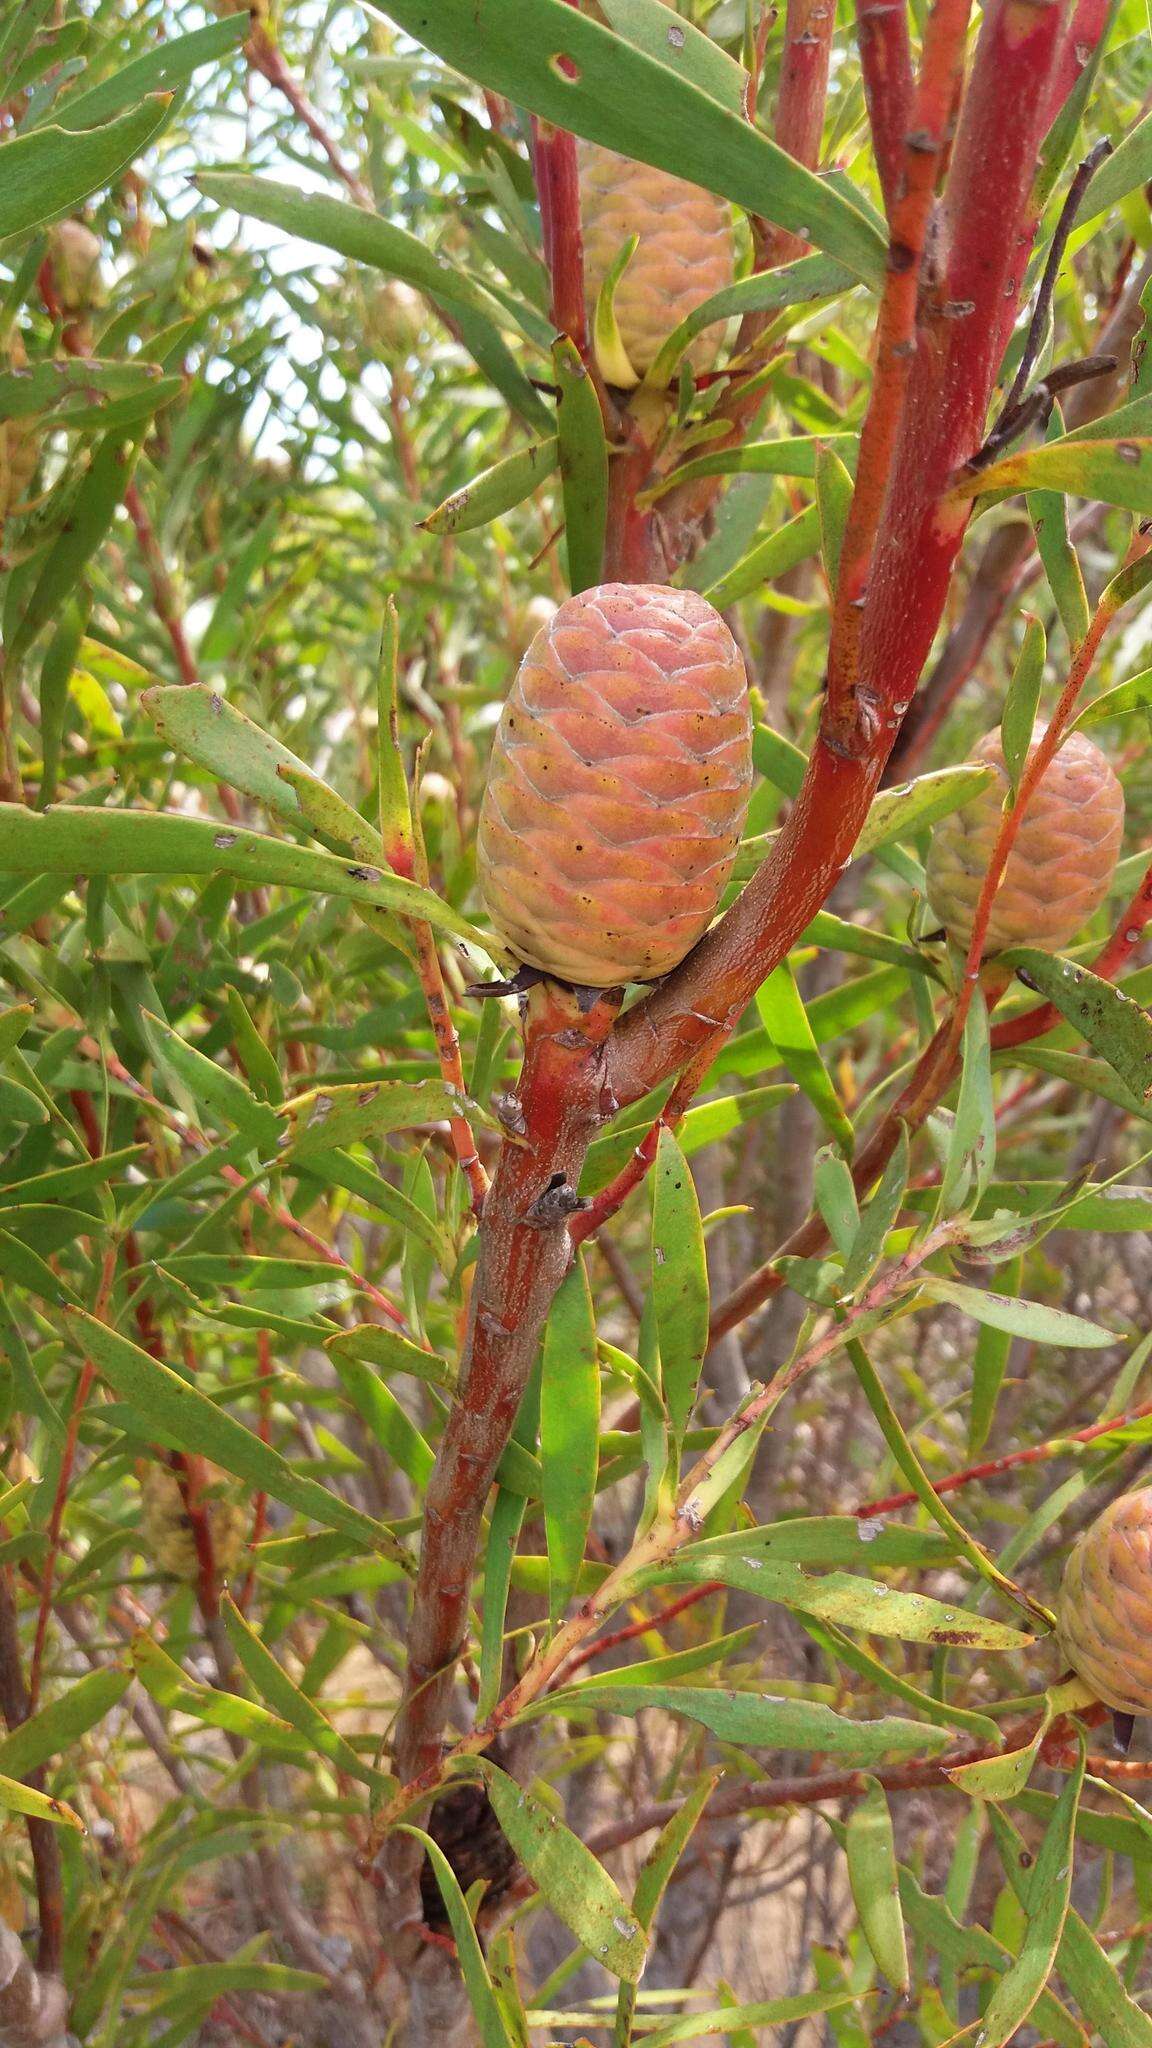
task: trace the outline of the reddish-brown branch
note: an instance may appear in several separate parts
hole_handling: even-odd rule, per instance
[[[484,1502],[515,1417],[548,1308],[572,1257],[568,1223],[581,1166],[593,1131],[609,1111],[603,1083],[604,1042],[619,1009],[618,991],[599,999],[583,1011],[574,993],[545,981],[527,996],[524,1065],[514,1114],[517,1131],[503,1144],[488,1201],[458,1388],[426,1497],[422,1551],[410,1631],[406,1699],[395,1742],[398,1771],[405,1782],[437,1763],[458,1654],[463,1645],[473,1564]]]
[[[61,1860],[56,1825],[38,1817],[28,1816],[25,1823],[35,1871],[39,1925],[38,1968],[47,1975],[59,1972],[63,1952],[64,1914]],[[17,1612],[8,1570],[0,1568],[0,1715],[9,1731],[18,1727],[33,1710],[23,1676]],[[47,1772],[43,1766],[29,1774],[27,1782],[35,1789],[43,1791]]]
[[[901,185],[914,86],[907,18],[907,0],[856,0],[857,36],[874,154],[888,217],[892,216]]]
[[[821,157],[832,39],[835,22],[835,0],[788,0],[774,129],[775,143],[801,164],[814,169]],[[772,225],[766,229],[765,244],[758,268],[774,268],[803,254],[809,246],[804,240]]]
[[[578,1669],[607,1653],[648,1634],[663,1629],[672,1620],[704,1599],[724,1590],[722,1582],[708,1582],[694,1587],[652,1615],[607,1633],[580,1647],[556,1675],[552,1685],[566,1684]]]
[[[375,203],[370,189],[345,162],[322,118],[293,75],[266,25],[256,19],[245,49],[251,66],[283,95],[305,128],[319,146],[336,175],[359,205],[372,210]]]
[[[956,1768],[1026,1746],[1035,1735],[1039,1717],[1033,1716],[1004,1729],[1001,1744],[959,1747],[931,1760],[917,1760],[869,1772],[853,1770],[721,1784],[704,1809],[708,1819],[716,1820],[747,1812],[807,1806],[862,1796],[877,1779],[888,1792],[931,1789],[959,1791],[947,1774]],[[590,1835],[587,1846],[600,1858],[647,1832],[664,1827],[681,1808],[678,1800],[656,1802]],[[1069,1732],[1066,1719],[1055,1722],[1041,1749],[1042,1760],[1055,1766],[1064,1758]],[[1087,1708],[1077,1718],[1096,1725],[1108,1715],[1105,1708]]]
[[[540,208],[544,256],[551,283],[551,318],[558,332],[569,335],[585,360],[589,353],[584,281],[584,267],[576,139],[572,134],[534,116],[532,120],[533,162]]]
[[[684,1065],[707,1041],[718,1052],[758,986],[822,905],[852,849],[937,628],[967,517],[967,508],[940,503],[955,471],[979,444],[999,354],[987,335],[1018,295],[1019,223],[1026,210],[1049,78],[1060,44],[1058,9],[1027,9],[1020,0],[1001,0],[986,12],[949,178],[953,238],[942,275],[925,276],[915,353],[861,617],[857,674],[866,688],[853,699],[863,715],[850,733],[836,723],[822,727],[800,796],[772,854],[735,904],[673,975],[626,1015],[608,1051],[609,1079],[621,1105],[632,1102]],[[978,151],[990,125],[997,129],[997,146],[982,160]],[[903,299],[903,276],[890,270],[886,290]],[[957,180],[965,203],[951,190]]]
[[[969,9],[968,0],[938,0],[929,17],[910,126],[903,140],[903,166],[891,217],[887,278],[879,309],[873,387],[861,438],[856,483],[843,542],[832,622],[828,665],[826,730],[833,743],[854,751],[864,736],[862,720],[879,718],[869,677],[861,673],[860,660],[868,578],[889,488],[894,482],[894,458],[916,353],[917,312],[922,283],[931,288],[932,278],[921,279],[937,183],[962,66]]]
[[[996,1477],[1020,1467],[1048,1461],[1067,1454],[1070,1444],[1087,1444],[1152,1415],[1152,1401],[1083,1429],[964,1468],[932,1482],[934,1493],[943,1494]],[[901,1492],[862,1505],[852,1511],[862,1518],[889,1514],[915,1504],[919,1496],[912,1492]]]

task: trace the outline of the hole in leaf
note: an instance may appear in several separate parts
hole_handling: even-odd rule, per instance
[[[556,75],[566,82],[579,82],[581,75],[580,67],[573,58],[565,53],[555,53],[549,59],[550,67]]]

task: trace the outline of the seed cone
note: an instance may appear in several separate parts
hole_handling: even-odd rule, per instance
[[[699,594],[656,585],[605,584],[568,599],[533,639],[516,676],[496,737],[480,819],[477,859],[481,888],[492,922],[521,960],[563,980],[598,988],[657,978],[675,966],[707,928],[731,868],[747,806],[751,780],[751,726],[744,661],[719,613]]]
[[[1068,942],[1082,929],[1106,897],[1117,862],[1124,824],[1124,792],[1101,749],[1077,732],[1064,740],[1029,801],[992,909],[984,950],[986,956],[1023,944],[1055,949]],[[933,834],[927,865],[927,894],[933,910],[957,945],[969,945],[978,901],[1001,824],[1008,781],[999,732],[988,734],[974,750],[974,761],[992,766],[997,777],[981,794],[939,822]],[[1044,728],[1036,727],[1029,752],[1038,744]]]
[[[180,1580],[195,1582],[200,1568],[194,1533],[177,1476],[167,1463],[149,1463],[141,1476],[142,1528],[151,1557],[164,1570]],[[214,1562],[219,1575],[224,1578],[236,1567],[243,1552],[249,1517],[243,1504],[220,1493],[217,1488],[226,1481],[226,1475],[216,1467],[204,1461],[202,1502],[213,1541]]]
[[[1070,1554],[1065,1571],[1058,1611],[1059,1642],[1069,1663],[1103,1703],[1122,1713],[1141,1714],[1152,1712],[1152,1486],[1127,1493],[1113,1502],[1083,1533]]]
[[[604,277],[632,234],[639,235],[639,243],[615,290],[614,307],[620,335],[631,363],[640,374],[650,367],[666,337],[698,304],[733,281],[732,221],[725,201],[660,169],[638,163],[601,145],[580,141],[578,147],[586,295],[591,317]],[[722,324],[707,329],[691,346],[689,358],[698,370],[715,363],[723,333]]]

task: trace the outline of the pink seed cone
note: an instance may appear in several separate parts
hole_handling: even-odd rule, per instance
[[[1103,1703],[1121,1712],[1140,1714],[1152,1713],[1152,1488],[1143,1488],[1118,1497],[1082,1534],[1071,1553],[1065,1570],[1058,1611],[1059,1640],[1067,1660]]]
[[[641,164],[600,145],[581,141],[578,146],[586,289],[590,318],[605,276],[629,237],[638,233],[640,241],[615,290],[614,307],[621,338],[632,365],[641,374],[649,368],[666,337],[698,304],[733,281],[732,219],[725,201],[656,167]],[[714,364],[724,332],[722,323],[706,329],[688,352],[697,370]]]
[[[704,597],[659,585],[606,584],[568,599],[536,635],[519,668],[495,740],[479,826],[478,863],[482,894],[493,924],[521,960],[567,982],[600,987],[658,978],[677,964],[707,928],[730,872],[747,808],[751,782],[751,725],[744,663],[726,624]]]
[[[1102,751],[1081,733],[1066,738],[1031,797],[994,902],[984,950],[987,956],[1021,944],[1057,950],[1080,932],[1107,896],[1119,853],[1124,823],[1124,798],[1120,784]],[[994,767],[997,779],[971,801],[940,821],[933,834],[927,865],[927,892],[933,911],[959,946],[970,944],[976,907],[1001,824],[1008,782],[999,732],[987,734],[974,751],[974,760]],[[1031,747],[1037,744],[1044,728],[1037,728]]]

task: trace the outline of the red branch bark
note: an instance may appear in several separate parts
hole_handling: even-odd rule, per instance
[[[907,0],[857,0],[857,34],[873,148],[887,213],[891,218],[899,192],[913,91],[913,78],[907,19]]]

